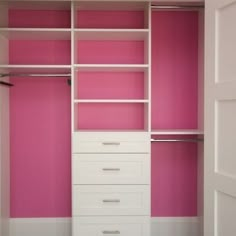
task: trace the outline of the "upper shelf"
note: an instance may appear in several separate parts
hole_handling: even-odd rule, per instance
[[[24,74],[33,73],[61,73],[66,74],[71,72],[71,66],[67,65],[0,65],[0,73],[20,73]]]
[[[204,131],[196,129],[167,129],[163,130],[165,129],[161,129],[159,130],[153,130],[151,131],[151,135],[203,135],[204,133]]]
[[[46,28],[0,28],[0,34],[6,38],[7,38],[11,40],[70,40],[71,38],[71,30],[69,29]]]
[[[92,29],[88,28],[90,29],[77,29],[73,32],[75,32],[75,36],[77,40],[139,40],[146,40],[148,37],[148,29]]]
[[[148,70],[148,64],[76,64],[75,67],[78,71],[90,71],[90,72],[94,71],[98,72],[99,71],[116,71],[116,72],[120,71],[125,72],[125,71],[134,72],[143,72]]]

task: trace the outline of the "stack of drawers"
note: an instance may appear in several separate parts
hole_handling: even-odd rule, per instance
[[[72,179],[72,201],[73,229],[73,236],[98,236],[109,235],[132,236],[149,236],[150,206],[150,143],[148,134],[143,132],[130,133],[126,132],[80,132],[73,135]]]

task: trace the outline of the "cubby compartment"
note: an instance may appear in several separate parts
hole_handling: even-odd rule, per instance
[[[76,12],[75,23],[76,28],[92,28],[115,29],[142,29],[147,28],[147,26],[145,18],[147,15],[145,11],[147,11],[145,3],[135,3],[125,2],[121,4],[118,2],[107,2],[106,6],[100,3],[90,2],[82,2],[77,4],[77,8]]]
[[[70,47],[71,43],[70,40],[58,40],[54,39],[48,40],[34,40],[10,39],[9,42],[9,63],[13,65],[20,65],[24,64],[29,65],[70,65],[71,61]]]
[[[152,217],[189,217],[197,215],[197,197],[198,185],[197,181],[198,165],[198,145],[201,143],[200,138],[195,135],[152,135],[152,138],[160,142],[152,142],[151,147],[151,171],[152,175],[151,179],[152,193]]]
[[[76,103],[75,108],[75,113],[77,114],[75,117],[75,130],[107,130],[105,131],[114,130],[123,130],[134,131],[139,130],[141,131],[146,129],[145,120],[145,103],[123,103],[119,102],[115,103],[109,102],[98,103],[94,103]]]
[[[151,87],[152,93],[151,101],[152,100],[152,120],[151,124],[152,130],[165,129],[198,129],[199,100],[200,101],[198,97],[200,93],[199,88],[199,54],[198,15],[197,11],[154,11],[152,14],[152,83]]]
[[[54,9],[48,10],[44,9],[38,10],[40,9],[22,9],[10,8],[8,14],[9,21],[8,26],[10,28],[70,28],[71,26],[71,14],[69,9]]]
[[[77,20],[76,24],[77,28],[108,28],[129,29],[141,29],[145,28],[144,23],[144,12],[142,11],[118,11],[114,10],[110,11],[106,11],[102,10],[98,11],[92,11],[87,10],[83,11],[78,11],[77,14]]]
[[[146,81],[145,76],[143,72],[115,72],[117,73],[111,72],[80,72],[80,71],[76,73],[75,92],[75,99],[146,99],[144,89]]]
[[[79,64],[144,64],[144,41],[114,40],[78,40],[76,45],[77,47],[76,53],[77,51],[76,63]]]

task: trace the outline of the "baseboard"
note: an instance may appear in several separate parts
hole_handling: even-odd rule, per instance
[[[156,217],[151,219],[151,236],[199,236],[199,222],[198,217]]]
[[[10,236],[70,236],[71,234],[71,218],[11,218],[10,221]]]
[[[71,236],[71,218],[10,218],[10,236],[67,236]],[[198,227],[199,223],[197,217],[155,217],[151,219],[151,228],[152,236],[198,236]]]

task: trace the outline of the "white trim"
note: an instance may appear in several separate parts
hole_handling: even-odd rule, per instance
[[[10,221],[10,236],[62,236],[70,236],[71,234],[71,218],[11,218]]]
[[[10,223],[10,236],[55,236],[71,236],[71,218],[11,218]],[[151,232],[152,232],[151,236],[190,236],[188,235],[194,236],[198,236],[198,228],[199,222],[198,217],[153,217],[151,220],[152,228]]]

